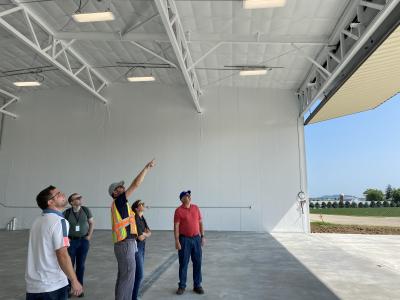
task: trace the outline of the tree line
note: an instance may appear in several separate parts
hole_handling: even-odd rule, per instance
[[[360,202],[357,204],[356,202],[344,201],[344,196],[342,195],[340,196],[339,201],[330,201],[326,202],[324,201],[315,203],[310,203],[309,205],[311,209],[316,208],[357,208],[380,207],[400,207],[400,188],[394,188],[389,184],[386,188],[385,192],[378,189],[374,189],[370,188],[365,190],[364,194],[367,202]]]
[[[361,202],[357,203],[353,201],[351,203],[348,201],[343,202],[339,201],[327,201],[329,202],[322,201],[321,203],[317,202],[315,204],[311,202],[310,202],[309,206],[311,209],[326,208],[367,208],[372,207],[370,208],[381,207],[400,207],[400,202],[388,201],[387,200],[381,201],[377,201],[371,200],[373,201],[365,202],[366,203]]]
[[[400,188],[394,188],[389,184],[386,188],[385,192],[382,191],[378,189],[374,189],[370,188],[363,192],[364,196],[365,194],[366,200],[367,201],[382,201],[386,200],[389,201],[400,202]]]

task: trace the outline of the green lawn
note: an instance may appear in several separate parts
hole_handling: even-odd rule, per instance
[[[400,217],[400,207],[382,207],[380,208],[336,208],[314,209],[310,209],[310,213],[315,214],[322,214],[337,215],[360,216],[367,216],[390,217]]]

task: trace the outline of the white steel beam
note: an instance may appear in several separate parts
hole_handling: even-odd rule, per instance
[[[28,12],[29,14],[40,27],[49,34],[49,41],[53,40],[54,41],[55,39],[55,46],[60,43],[64,46],[66,42],[60,40],[56,38],[55,37],[54,31],[45,20],[44,20],[33,11],[25,4],[20,0],[10,0],[14,3]],[[90,64],[77,52],[71,47],[69,47],[68,52],[72,54],[79,62],[91,69],[91,71],[101,82],[105,82],[107,86],[109,84],[108,80],[101,74],[96,70],[90,67]],[[74,38],[69,39],[70,40]]]
[[[294,44],[291,45],[301,54],[301,55],[312,63],[319,69],[325,73],[329,78],[331,75],[331,73],[327,70],[320,64],[316,61],[310,57],[300,48]]]
[[[362,0],[361,2],[360,0],[360,5],[371,8],[378,10],[382,10],[384,7],[384,5],[371,2],[370,1],[366,1]]]
[[[328,55],[338,63],[342,62],[341,61],[336,55],[329,51],[328,54]]]
[[[106,85],[104,82],[103,83],[97,90],[97,92],[100,92]]]
[[[217,34],[201,33],[191,33],[190,39],[185,41],[189,44],[196,43],[217,43],[221,42],[227,44],[252,44],[256,45],[271,44],[275,44],[279,45],[284,44],[290,44],[294,43],[298,45],[321,46],[327,46],[329,36],[323,35],[311,38],[306,36],[271,35],[261,35],[257,36],[253,35]],[[91,41],[113,41],[128,42],[132,41],[141,42],[147,42],[152,41],[169,43],[170,41],[168,37],[163,33],[145,33],[131,32],[121,35],[116,33],[102,32],[55,32],[55,38],[62,40],[69,40],[73,39]],[[170,20],[172,25],[173,20]]]
[[[108,100],[98,93],[96,88],[91,85],[91,82],[87,82],[77,76],[73,73],[69,64],[68,56],[72,57],[91,72],[101,84],[108,83],[96,70],[92,69],[86,61],[70,47],[73,42],[67,43],[58,40],[54,38],[53,31],[48,27],[46,23],[37,16],[25,5],[16,0],[13,0],[14,4],[19,8],[14,8],[2,12],[2,16],[9,15],[21,10],[23,11],[29,32],[28,35],[33,36],[34,42],[27,37],[27,33],[21,32],[1,17],[0,18],[0,24],[21,41],[50,62],[73,80],[91,93],[104,103],[108,103]],[[45,31],[52,43],[50,48],[50,44],[42,49],[40,44],[38,43],[32,22],[34,22],[38,25]],[[57,44],[61,44],[61,50],[56,54],[58,55],[63,54],[66,59],[66,65],[55,59]],[[52,50],[50,54],[46,52],[51,49]]]
[[[6,10],[0,12],[0,17],[4,17],[5,16],[16,12],[22,10],[22,7],[14,7],[14,8]]]
[[[18,117],[17,115],[9,112],[5,110],[5,108],[16,101],[20,100],[18,99],[20,98],[2,89],[0,89],[0,94],[1,94],[6,97],[11,99],[2,106],[0,108],[0,113],[4,114],[5,115],[9,116],[15,119]]]
[[[174,63],[170,61],[159,55],[153,51],[145,47],[134,41],[130,41],[130,43],[136,46],[146,52],[149,53],[155,57],[163,61],[176,68],[178,68]]]
[[[130,32],[142,26],[150,21],[159,15],[158,13],[153,14],[153,15],[138,23],[136,21],[137,18],[136,17],[132,18],[132,19],[128,24],[121,32],[121,37],[123,37]]]
[[[269,34],[233,34],[207,33],[202,33],[190,32],[190,39],[187,40],[188,43],[204,43],[202,42],[215,43],[222,42],[228,44],[287,44],[291,44],[293,43],[303,45],[317,46],[321,46],[326,45],[328,40],[329,36],[326,35],[322,35],[311,37],[303,35],[291,35]]]
[[[193,68],[199,63],[203,60],[209,55],[213,52],[223,44],[223,42],[220,42],[218,43],[209,50],[203,55],[195,62],[190,66],[189,66],[188,70],[191,70]]]
[[[202,112],[199,102],[199,97],[201,94],[200,86],[194,69],[188,70],[189,66],[193,65],[193,63],[188,46],[185,35],[174,0],[154,0],[161,18],[178,61],[193,100],[195,106],[198,113]]]
[[[62,40],[69,40],[74,39],[78,40],[95,41],[135,41],[139,42],[148,41],[169,41],[167,36],[163,33],[148,33],[130,32],[123,36],[118,33],[102,32],[55,32],[55,38]]]
[[[320,75],[321,76],[325,79],[323,80],[327,80],[329,77],[330,76],[326,76],[328,75],[320,69],[317,69],[317,71]]]
[[[65,53],[65,49],[66,51],[75,41],[74,39],[72,40],[67,43],[63,44],[61,50],[60,50],[55,54],[53,55],[53,59],[55,59],[60,55],[63,53]],[[44,50],[48,50],[46,46],[46,49],[42,49]],[[54,47],[54,51],[56,50],[55,48],[57,47]]]
[[[24,17],[27,24],[30,30],[30,33],[35,43],[39,48],[40,46],[39,42],[38,40],[34,29],[32,23],[28,14],[26,11],[27,10],[23,10]]]
[[[77,70],[74,74],[76,76],[87,67],[85,66],[83,66]]]
[[[350,37],[355,40],[358,40],[359,37],[356,35],[347,30],[343,30],[342,33]]]

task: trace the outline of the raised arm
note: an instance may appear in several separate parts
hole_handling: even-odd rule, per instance
[[[155,161],[154,159],[149,162],[146,165],[143,169],[136,177],[131,184],[126,190],[125,193],[127,198],[140,186],[144,179],[144,178],[149,170],[155,165]]]

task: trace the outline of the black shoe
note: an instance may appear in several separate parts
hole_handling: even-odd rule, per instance
[[[84,297],[84,293],[83,292],[77,297],[79,298],[83,298]]]
[[[196,287],[192,290],[196,293],[199,294],[204,294],[204,290],[201,286],[200,287]]]
[[[185,288],[181,288],[179,287],[176,292],[177,295],[181,295],[185,292]]]

